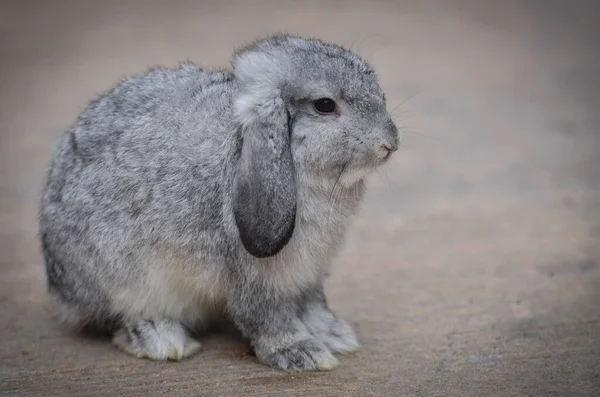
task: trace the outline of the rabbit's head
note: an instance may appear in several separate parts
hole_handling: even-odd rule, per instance
[[[287,243],[293,232],[298,184],[316,184],[324,186],[339,184],[349,187],[360,180],[382,163],[398,148],[398,131],[386,109],[386,101],[374,70],[358,56],[338,46],[319,41],[284,35],[272,37],[253,44],[237,52],[234,62],[234,73],[241,86],[241,94],[235,101],[236,116],[241,125],[243,145],[234,188],[234,213],[243,243],[251,254],[260,257],[274,255]]]

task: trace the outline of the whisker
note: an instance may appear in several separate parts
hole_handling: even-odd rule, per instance
[[[396,162],[394,163],[401,166],[402,165],[397,157],[393,157],[392,156],[391,161]]]
[[[419,150],[415,148],[409,147],[404,144],[401,142],[399,142],[399,147],[400,147],[406,150],[412,151],[419,152]]]
[[[335,189],[339,183],[344,172],[349,162],[348,162],[343,165],[340,173],[338,176],[330,194],[329,200],[331,200],[334,194]]]
[[[431,137],[433,138],[437,138],[430,134],[425,133],[416,131],[413,131],[409,129],[407,129],[403,126],[400,127],[400,129],[402,134],[414,135]]]
[[[353,160],[357,152],[355,149],[351,154],[350,159],[343,165],[341,170],[331,191],[329,200],[331,204],[329,210],[327,225],[330,225],[331,219],[335,205],[337,200],[341,195],[343,188],[341,185],[336,194],[336,188],[340,183],[342,177],[346,170],[348,166]]]
[[[398,193],[392,189],[392,184],[390,179],[388,175],[385,173],[380,172],[380,171],[381,170],[376,170],[377,175],[381,178],[382,178],[383,180],[384,176],[387,181],[387,183],[386,184],[384,180],[384,183],[388,188],[391,191],[389,192],[393,194]],[[381,171],[384,171],[383,168]]]
[[[407,120],[415,114],[417,112],[414,110],[403,109],[393,114],[390,114],[392,118],[392,120],[396,123],[401,123]]]
[[[395,107],[394,108],[390,113],[392,115],[394,115],[394,113],[400,106],[404,104],[411,99],[415,97],[415,96],[419,93],[415,92],[404,99]]]
[[[339,184],[342,177],[350,161],[348,161],[343,165],[339,175],[338,176],[330,194],[329,200],[330,204],[330,207],[328,212],[327,221],[327,225],[329,226],[330,224],[332,215],[335,207],[336,197],[336,188]]]
[[[400,128],[400,134],[410,136],[422,138],[438,141],[438,142],[442,140],[442,138],[438,136],[435,136],[431,134],[420,132],[408,130],[403,130],[405,129]]]
[[[333,216],[335,208],[339,198],[340,198],[342,193],[343,187],[340,185],[338,189],[335,189],[332,191],[333,193],[332,199],[330,199],[330,205],[327,220],[327,225],[330,226],[333,220]]]

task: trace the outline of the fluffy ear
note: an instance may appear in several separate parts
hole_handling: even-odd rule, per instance
[[[233,185],[233,211],[241,240],[245,248],[251,255],[261,258],[276,255],[289,241],[294,231],[296,211],[296,190],[295,173],[290,145],[289,115],[279,89],[275,86],[264,81],[256,81],[248,71],[248,67],[257,65],[245,65],[243,63],[236,65],[236,75],[244,85],[244,91],[236,101],[236,116],[240,122],[242,144]]]

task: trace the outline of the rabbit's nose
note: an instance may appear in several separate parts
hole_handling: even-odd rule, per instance
[[[399,144],[399,137],[397,128],[393,122],[389,121],[383,129],[378,148],[386,155],[390,153],[398,150]]]
[[[399,145],[386,142],[381,144],[380,147],[382,150],[386,150],[390,152],[396,152],[394,151],[398,150],[398,146]]]
[[[378,156],[382,158],[387,158],[391,153],[397,151],[398,147],[397,143],[387,142],[388,141],[385,142],[380,144],[377,148]]]

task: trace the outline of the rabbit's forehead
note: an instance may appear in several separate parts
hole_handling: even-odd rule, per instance
[[[345,100],[383,101],[383,93],[375,73],[365,73],[363,69],[352,63],[348,63],[343,59],[336,59],[313,57],[313,59],[304,59],[305,66],[297,69],[298,75],[302,77],[298,82],[300,86],[313,91],[317,91],[328,92]]]
[[[236,75],[246,81],[257,81],[278,86],[293,97],[312,97],[333,96],[352,104],[368,106],[379,106],[385,103],[384,95],[374,69],[358,55],[340,46],[318,40],[286,35],[278,35],[255,43],[238,52],[237,70]]]

